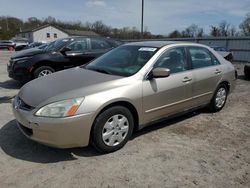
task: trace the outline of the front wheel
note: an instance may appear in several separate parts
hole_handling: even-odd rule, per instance
[[[51,67],[49,66],[42,66],[38,68],[34,71],[34,77],[36,78],[46,76],[53,73],[54,72],[56,71]]]
[[[94,147],[99,151],[102,153],[106,153],[113,152],[120,149],[121,148],[126,144],[132,133],[134,125],[134,121],[133,116],[130,111],[126,108],[122,106],[116,106],[109,108],[101,113],[96,119],[94,123],[91,138],[91,142]]]
[[[211,101],[209,106],[211,111],[213,112],[217,112],[221,110],[223,108],[225,104],[227,99],[228,91],[227,87],[223,84],[222,84],[217,87],[219,88],[217,88],[212,100]]]

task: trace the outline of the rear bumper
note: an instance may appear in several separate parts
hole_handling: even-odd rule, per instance
[[[80,147],[87,146],[89,143],[90,133],[92,124],[92,120],[93,114],[91,113],[78,115],[76,116],[64,118],[49,118],[37,117],[33,115],[33,112],[29,111],[22,110],[15,107],[14,100],[13,107],[13,112],[17,122],[18,127],[24,135],[30,139],[46,145],[58,148],[65,148]]]

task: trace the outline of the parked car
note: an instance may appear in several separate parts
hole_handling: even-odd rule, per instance
[[[250,80],[250,63],[247,63],[244,67],[244,74],[246,79],[249,80]]]
[[[26,45],[27,47],[29,43],[28,39],[24,38],[13,38],[12,40],[15,42],[16,46],[15,47],[15,51],[19,51],[26,47]]]
[[[50,74],[57,71],[77,66],[83,65],[113,48],[118,46],[110,39],[103,38],[97,37],[71,37],[69,38],[59,39],[55,41],[50,43],[45,49],[34,48],[21,51],[17,53],[12,56],[7,67],[8,72],[10,77],[14,79],[22,82],[26,82],[32,79]]]
[[[140,129],[156,121],[200,107],[209,106],[213,112],[220,111],[225,104],[228,95],[235,87],[235,70],[233,65],[207,46],[198,44],[161,41],[150,41],[125,44],[105,54],[86,65],[55,73],[32,81],[23,86],[13,102],[13,111],[20,129],[28,138],[50,146],[64,148],[86,146],[91,142],[100,152],[113,152],[124,146],[135,129]]]
[[[46,43],[44,44],[43,44],[37,47],[39,49],[45,49],[49,44],[50,43]]]
[[[209,46],[212,48],[225,58],[227,60],[231,62],[233,61],[233,53],[231,51],[224,47],[218,46]]]
[[[34,42],[32,43],[31,43],[26,46],[22,49],[20,50],[23,50],[33,48],[38,47],[44,44],[47,44],[44,42]]]
[[[12,41],[8,40],[0,40],[0,49],[4,50],[2,49],[7,50],[13,50],[14,49],[16,44]]]

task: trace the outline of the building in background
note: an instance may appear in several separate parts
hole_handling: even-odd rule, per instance
[[[94,32],[90,31],[72,30],[64,29],[51,25],[43,25],[45,26],[38,27],[33,29],[20,32],[16,34],[16,38],[24,38],[28,39],[29,43],[36,42],[50,42],[60,38],[63,38],[71,36],[97,36],[99,35]]]

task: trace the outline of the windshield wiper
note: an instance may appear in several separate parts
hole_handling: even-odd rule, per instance
[[[110,71],[99,68],[93,67],[84,67],[87,69],[91,70],[102,73],[107,74],[111,74],[112,76],[112,73]]]

